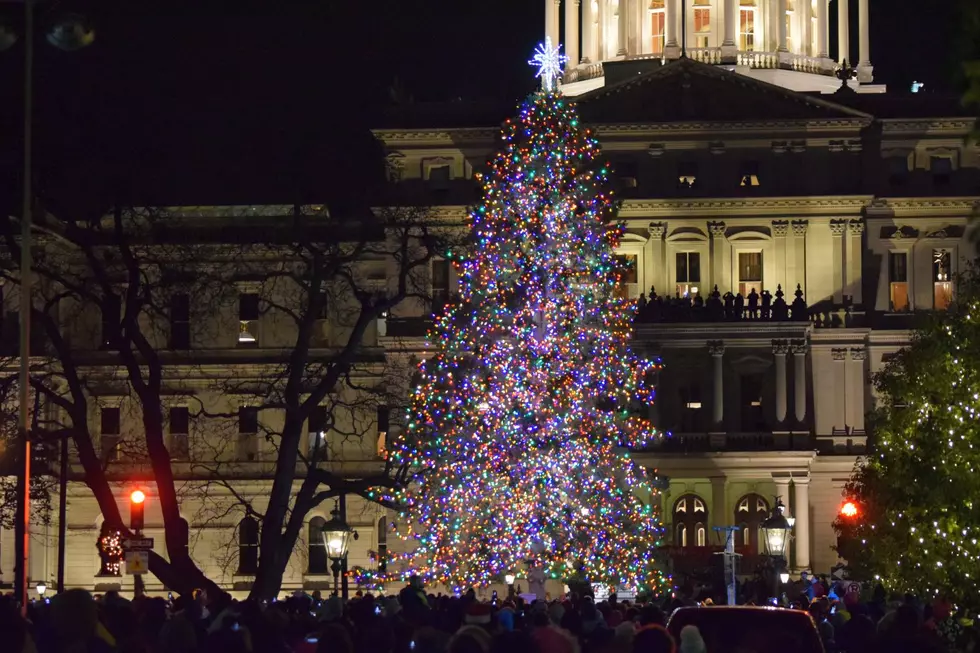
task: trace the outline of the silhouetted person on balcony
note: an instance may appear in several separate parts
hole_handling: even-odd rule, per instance
[[[644,293],[641,293],[637,302],[637,312],[642,315],[646,308],[648,302],[646,297]]]
[[[729,320],[734,319],[734,295],[729,291],[724,294],[724,314],[725,318]]]
[[[744,313],[745,301],[740,292],[735,296],[734,303],[734,319],[739,320],[743,319]]]
[[[704,301],[700,293],[696,293],[692,301],[693,306],[697,309],[700,309],[704,307]]]
[[[771,316],[771,312],[772,294],[768,290],[764,290],[761,295],[761,316],[763,320],[769,320]]]
[[[759,295],[754,287],[753,287],[747,297],[748,303],[748,311],[750,319],[758,319]]]

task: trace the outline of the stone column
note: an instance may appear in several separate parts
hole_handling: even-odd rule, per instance
[[[736,26],[738,23],[738,18],[736,6],[738,0],[724,0],[724,40],[722,46],[723,48],[727,46],[733,47],[736,46],[735,35],[736,37]]]
[[[821,58],[828,58],[829,54],[829,20],[828,11],[829,0],[817,0],[817,41],[818,51],[815,55]]]
[[[809,502],[809,478],[794,478],[795,493],[794,512],[795,522],[794,526],[795,544],[795,567],[801,570],[810,568],[810,544],[809,523],[810,519]]]
[[[727,498],[726,489],[727,481],[726,477],[711,477],[710,479],[712,490],[712,500],[711,513],[709,516],[709,520],[712,527],[723,527],[729,525],[730,521],[727,508]],[[709,539],[712,534],[708,534]]]
[[[793,277],[787,276],[787,287],[784,289],[788,296],[792,296],[795,287],[798,283],[806,296],[807,290],[807,284],[805,263],[806,259],[805,251],[808,226],[808,220],[793,220],[791,224],[794,238],[790,251],[792,254],[793,266],[792,264]]]
[[[862,273],[861,269],[863,248],[862,247],[862,236],[864,229],[864,223],[860,220],[850,220],[847,225],[846,258],[846,294],[852,297],[854,305],[863,305],[862,280]]]
[[[669,59],[679,57],[679,34],[680,12],[679,4],[680,0],[666,0],[665,9],[665,21],[666,25],[665,44],[665,57]]]
[[[850,348],[850,362],[848,368],[849,386],[847,390],[851,399],[851,414],[849,418],[849,423],[853,431],[865,432],[865,378],[864,367],[868,352],[864,346]]]
[[[797,341],[790,344],[790,350],[794,358],[794,388],[795,392],[794,413],[797,422],[802,425],[806,417],[806,400],[807,390],[806,367],[806,356],[808,347],[806,341]]]
[[[833,376],[831,380],[834,390],[835,414],[832,428],[837,428],[838,420],[840,420],[840,428],[846,431],[849,425],[848,397],[847,370],[847,347],[831,348],[831,356],[834,363],[832,369]]]
[[[547,38],[550,38],[552,45],[555,46],[560,43],[559,26],[559,18],[560,0],[545,0],[545,33]]]
[[[578,64],[580,59],[579,40],[579,18],[580,4],[581,0],[565,0],[565,53],[568,58],[568,63],[570,68],[575,68]],[[589,2],[592,0],[585,0]]]
[[[775,287],[782,286],[785,293],[788,288],[789,278],[787,262],[787,251],[791,242],[786,239],[789,231],[789,222],[785,220],[774,220],[772,223],[772,232],[775,243],[775,274],[773,279],[766,281],[766,286],[771,292],[775,292]]]
[[[618,38],[617,49],[617,56],[621,56],[625,57],[627,53],[628,23],[628,0],[620,0],[617,7],[618,29],[617,40]]]
[[[849,30],[849,5],[848,0],[838,0],[838,64],[850,59]]]
[[[726,246],[726,226],[724,222],[709,222],[708,226],[711,238],[712,277],[710,281],[710,285],[717,285],[723,296],[731,287],[726,287],[725,270],[725,261],[724,250]]]
[[[789,346],[787,342],[782,340],[774,340],[772,343],[775,362],[775,372],[776,376],[775,391],[775,415],[777,424],[782,425],[786,418],[787,410],[787,376],[786,357],[789,350]]]
[[[777,7],[777,26],[778,43],[777,50],[780,52],[788,52],[787,39],[788,39],[787,28],[787,0],[778,0]]]
[[[862,83],[869,83],[873,82],[873,67],[870,58],[870,35],[869,0],[859,0],[859,62],[857,67],[858,77],[858,81]]]
[[[832,237],[832,259],[833,281],[833,299],[835,304],[839,305],[843,303],[844,287],[843,237],[847,224],[846,220],[832,220],[830,226]]]
[[[713,360],[713,366],[712,429],[717,430],[723,430],[724,408],[723,359],[725,351],[725,346],[723,341],[710,341],[708,344],[708,350]]]
[[[587,64],[592,62],[597,58],[594,50],[594,40],[593,35],[595,19],[592,9],[592,4],[593,0],[584,0],[581,4],[582,18],[581,23],[582,42],[581,63]]]
[[[788,517],[790,514],[790,500],[789,491],[790,477],[787,475],[780,477],[774,477],[773,481],[776,486],[776,495],[778,499],[785,507],[784,515]]]
[[[667,285],[667,263],[664,250],[664,239],[667,229],[667,222],[651,222],[648,227],[652,249],[652,255],[651,259],[652,269],[650,284],[656,288],[658,293],[670,297],[674,296]],[[649,288],[641,288],[641,292],[649,292]]]

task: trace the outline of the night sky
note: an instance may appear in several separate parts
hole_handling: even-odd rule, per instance
[[[69,55],[43,44],[38,47],[36,179],[45,202],[56,210],[99,211],[112,203],[261,203],[330,200],[367,187],[380,176],[379,154],[368,130],[390,104],[390,88],[395,84],[416,101],[483,99],[497,104],[514,102],[535,87],[526,59],[543,32],[543,0],[354,0],[254,1],[64,0],[60,6],[77,8],[92,17],[98,34],[94,46]],[[872,50],[877,80],[904,94],[913,79],[925,82],[927,92],[956,91],[955,39],[961,31],[956,9],[960,0],[871,0]],[[0,52],[2,206],[11,211],[18,200],[22,47]],[[2,4],[0,10],[17,27],[19,5]],[[857,0],[852,0],[852,44],[857,51]],[[837,38],[832,25],[832,50]]]

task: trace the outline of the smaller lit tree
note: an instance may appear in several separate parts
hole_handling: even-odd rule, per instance
[[[867,460],[860,466],[847,486],[846,494],[854,509],[842,510],[834,525],[838,535],[838,550],[855,576],[882,581],[887,588],[900,592],[929,593],[951,591],[962,605],[980,609],[980,477],[980,279],[973,270],[959,282],[957,301],[946,311],[924,316],[908,347],[900,351],[873,380],[881,399],[873,418],[873,440]]]

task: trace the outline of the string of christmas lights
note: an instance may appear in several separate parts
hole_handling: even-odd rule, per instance
[[[660,362],[637,359],[628,348],[635,303],[619,296],[622,271],[613,254],[624,229],[615,220],[617,201],[596,139],[580,125],[575,106],[556,92],[543,91],[529,97],[502,129],[502,147],[483,179],[483,199],[470,213],[471,246],[467,257],[451,256],[459,277],[460,299],[436,318],[428,341],[438,352],[422,364],[405,433],[393,443],[391,456],[415,471],[411,485],[385,497],[403,508],[393,531],[412,544],[409,554],[391,554],[386,574],[365,572],[362,581],[380,583],[414,574],[457,591],[498,582],[533,559],[553,578],[562,579],[579,569],[592,582],[655,591],[670,585],[656,556],[663,534],[658,512],[659,484],[632,460],[628,450],[645,448],[661,437],[645,418]]]

